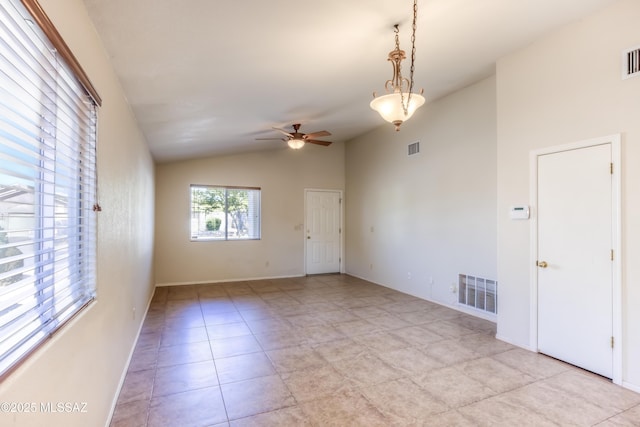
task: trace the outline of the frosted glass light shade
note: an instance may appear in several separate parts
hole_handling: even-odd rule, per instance
[[[303,139],[290,139],[288,142],[289,147],[293,149],[299,149],[303,147],[305,143]]]
[[[411,98],[407,110],[407,115],[405,115],[402,103],[402,98],[404,96],[405,103],[408,98],[409,94],[408,92],[402,93],[402,97],[399,91],[398,92],[376,97],[370,104],[371,108],[379,113],[383,119],[398,126],[403,122],[409,119],[419,107],[425,103],[425,99],[422,95],[414,93],[411,94]]]

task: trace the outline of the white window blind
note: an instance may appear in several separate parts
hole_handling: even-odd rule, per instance
[[[0,4],[0,375],[6,373],[95,297],[96,220],[94,209],[96,191],[95,149],[96,129],[96,106],[65,62],[18,0],[3,0]]]
[[[260,198],[261,192],[260,188],[191,185],[191,240],[241,240],[260,239]]]

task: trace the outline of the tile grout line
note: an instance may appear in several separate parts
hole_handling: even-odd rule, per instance
[[[205,319],[204,314],[202,307],[202,301],[200,295],[198,291],[196,291],[198,304],[203,319],[203,323],[208,340],[209,352],[210,352],[215,372],[218,385],[218,389],[220,394],[225,412],[225,416],[227,424],[231,423],[230,422],[227,406],[224,395],[216,362],[212,347],[212,340],[209,333]]]
[[[362,320],[367,320],[354,313],[354,308],[347,308],[335,304],[334,292],[315,292],[312,286],[300,290],[307,291],[309,295],[313,295],[313,298],[301,298],[306,294],[302,293],[297,293],[290,294],[289,290],[280,288],[273,292],[280,292],[303,306],[308,305],[327,303],[332,304],[340,310],[342,310]],[[274,369],[277,376],[284,385],[292,399],[293,404],[278,409],[283,409],[293,407],[300,407],[304,402],[298,401],[291,388],[284,380],[284,376],[286,372],[275,369],[275,364],[274,360],[267,352],[263,343],[258,340],[256,332],[248,325],[248,318],[243,315],[238,304],[225,288],[222,288],[227,295],[225,299],[233,304],[233,306],[242,319],[243,323],[249,332],[249,336],[257,343],[256,349],[260,347],[262,355],[266,356]],[[546,377],[533,377],[533,381],[495,394],[488,397],[472,401],[467,403],[463,406],[450,407],[450,410],[456,412],[465,419],[469,419],[466,415],[458,410],[466,408],[479,402],[503,395],[537,384],[544,384],[544,382],[572,371],[568,367],[567,369],[553,374]],[[229,412],[225,401],[215,356],[213,350],[213,336],[204,318],[204,308],[198,292],[197,295],[197,300],[199,304],[199,312],[203,322],[209,347],[208,351],[211,355],[221,397],[225,412],[227,423],[232,422],[229,418]],[[287,322],[301,333],[300,339],[303,339],[304,344],[299,340],[290,341],[296,345],[286,343],[282,349],[298,346],[305,346],[315,351],[309,337],[302,333],[310,326],[301,326],[297,327],[288,316],[282,316],[277,314],[275,316],[270,314],[268,318],[272,319],[276,318]],[[491,359],[508,367],[524,374],[529,374],[519,369],[510,363],[506,363],[495,357],[506,353],[515,349],[503,350],[493,353],[483,354],[491,348],[483,348],[483,351],[478,353],[471,361],[486,358]],[[462,327],[468,327],[478,338],[471,341],[476,344],[484,346],[484,342],[480,338],[487,334],[484,330],[467,325],[446,318],[444,319],[436,319],[428,323],[439,322],[445,322],[454,323]],[[156,356],[156,361],[153,371],[153,380],[151,386],[151,393],[147,407],[146,416],[146,423],[148,424],[151,412],[151,407],[150,403],[157,385],[158,362],[158,356]],[[274,309],[274,307],[268,303],[269,298],[265,299],[267,293],[261,292],[257,292],[251,288],[251,292],[245,295],[250,295],[254,298],[258,298],[260,302],[265,304],[268,309]],[[162,326],[162,330],[156,353],[159,354],[167,324],[165,321]],[[349,339],[353,340],[353,335],[346,335],[341,338],[334,337],[328,341],[321,340],[319,344],[324,344],[340,339]],[[453,336],[442,336],[443,340],[451,340],[459,343],[464,339],[460,336],[451,335]],[[606,419],[612,418],[629,410],[635,408],[632,406],[626,410],[615,407],[616,413],[610,416]],[[366,400],[379,412],[383,413],[368,396],[361,393]],[[357,291],[351,291],[343,298],[359,298]],[[390,333],[397,329],[402,329],[402,326],[391,330],[381,329],[375,333]],[[470,362],[468,359],[467,361],[462,361],[451,366],[447,365],[442,368],[460,366]],[[326,359],[321,353],[319,356],[330,366],[333,366],[331,362]],[[335,327],[335,323],[327,323],[323,322],[321,326]],[[403,371],[401,377],[411,380],[411,376],[407,374]],[[585,399],[584,396],[570,392],[575,398]],[[433,394],[418,384],[414,382],[418,387],[433,396]],[[422,327],[424,324],[417,325],[410,322],[411,324],[406,327]],[[255,414],[249,416],[261,415],[272,411],[266,410],[266,411]],[[379,292],[374,292],[368,293],[372,296],[380,296]],[[367,346],[367,349],[375,353],[376,348]],[[220,325],[212,325],[212,330],[217,327],[224,327],[224,324]],[[166,315],[167,303],[165,300],[164,305],[164,313]],[[370,307],[377,307],[382,304],[372,303]],[[396,318],[397,313],[394,311],[388,313]],[[339,290],[339,287],[332,284],[331,286],[327,285],[326,288],[334,287]],[[269,325],[268,332],[273,332],[272,325]],[[518,405],[527,410],[531,409],[525,406]],[[486,387],[491,389],[490,386],[480,381]],[[389,365],[384,359],[380,359],[387,365]],[[236,297],[243,298],[239,293]],[[419,350],[424,347],[414,347]],[[517,359],[504,359],[508,361]],[[303,411],[306,417],[310,417]],[[356,334],[359,336],[367,334]],[[368,298],[366,295],[361,298]],[[275,307],[277,313],[278,306]],[[260,319],[256,319],[259,324]],[[273,327],[278,326],[274,324]]]

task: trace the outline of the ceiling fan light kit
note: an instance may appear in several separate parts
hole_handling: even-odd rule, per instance
[[[395,39],[395,49],[388,54],[388,61],[392,62],[393,70],[393,77],[385,83],[386,95],[377,96],[374,91],[374,100],[370,102],[370,107],[379,113],[383,119],[395,125],[395,131],[400,131],[400,125],[411,117],[416,110],[425,103],[425,99],[422,95],[423,91],[419,93],[413,93],[415,53],[415,37],[417,25],[417,0],[414,0],[413,13],[412,34],[411,39],[412,45],[410,75],[409,79],[403,77],[401,71],[401,63],[406,57],[405,51],[401,50],[399,46],[399,25],[394,25]]]
[[[288,142],[288,146],[293,149],[299,149],[303,147],[305,143],[303,139],[290,139]]]
[[[285,134],[285,138],[257,138],[257,140],[281,140],[287,142],[288,146],[293,149],[300,149],[307,143],[325,146],[328,146],[333,142],[318,140],[314,138],[325,136],[329,136],[332,134],[325,130],[306,134],[299,132],[300,124],[297,123],[292,125],[294,132],[292,133],[280,128],[273,127],[273,129]]]

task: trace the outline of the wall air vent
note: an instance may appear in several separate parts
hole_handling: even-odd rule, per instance
[[[468,275],[459,274],[458,291],[458,303],[462,305],[486,312],[496,314],[497,312],[497,281]]]
[[[640,45],[635,47],[624,51],[622,55],[622,78],[625,79],[636,76],[640,75]]]
[[[421,151],[420,150],[419,142],[414,142],[416,143],[409,144],[408,147],[408,154],[409,156],[417,154]]]

